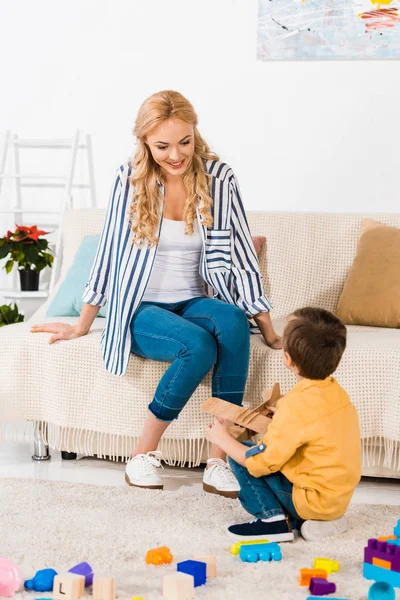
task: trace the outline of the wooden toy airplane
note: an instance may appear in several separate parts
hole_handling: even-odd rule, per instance
[[[220,399],[211,397],[200,407],[206,412],[213,415],[233,422],[234,424],[230,429],[230,433],[239,440],[248,439],[257,434],[265,434],[272,419],[273,413],[270,409],[275,407],[278,401],[282,396],[280,392],[280,386],[277,382],[271,390],[266,390],[262,392],[263,403],[253,409],[241,407]]]

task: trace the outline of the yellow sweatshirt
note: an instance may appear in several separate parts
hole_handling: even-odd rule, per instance
[[[330,520],[340,517],[345,513],[357,484],[361,476],[361,443],[357,413],[346,392],[332,376],[322,380],[303,379],[284,397],[279,400],[276,412],[264,438],[265,450],[246,459],[246,466],[249,472],[256,477],[265,476],[280,470],[293,485],[293,501],[299,516],[305,519]]]

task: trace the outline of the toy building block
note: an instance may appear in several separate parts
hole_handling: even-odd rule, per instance
[[[169,548],[165,546],[152,549],[147,552],[145,560],[147,564],[159,565],[164,564],[169,564],[173,561],[173,557],[171,553]]]
[[[377,538],[379,542],[380,541],[386,541],[384,542],[392,541],[390,542],[398,540],[397,536],[393,536],[393,535],[391,536],[381,536]]]
[[[24,582],[24,587],[29,590],[40,592],[52,591],[54,586],[54,579],[57,573],[54,569],[44,569],[36,572],[35,576],[31,579]]]
[[[312,578],[310,582],[309,591],[310,589],[311,594],[324,596],[325,595],[335,593],[336,589],[336,583],[330,582],[323,578]]]
[[[216,559],[216,555],[206,554],[195,554],[191,556],[193,560],[202,562],[206,564],[206,578],[215,577],[217,574]]]
[[[368,596],[368,600],[395,600],[395,596],[396,596],[394,588],[390,585],[384,582],[379,581],[371,585],[369,589]]]
[[[400,546],[382,541],[373,538],[368,540],[368,544],[364,549],[364,562],[380,567],[393,571],[400,572]]]
[[[328,575],[327,571],[320,569],[312,569],[304,568],[300,570],[300,577],[299,581],[301,586],[309,586],[312,578],[318,578],[327,579]]]
[[[53,597],[58,600],[62,599],[67,600],[78,600],[84,594],[85,584],[85,580],[84,576],[70,573],[66,573],[54,576],[53,591]]]
[[[104,577],[94,576],[93,581],[93,589],[92,587],[93,600],[115,600],[116,596],[116,581],[115,577]]]
[[[340,568],[340,563],[336,561],[332,560],[328,558],[315,558],[314,561],[314,569],[321,569],[325,570],[328,574],[328,575],[333,572],[338,572]]]
[[[85,587],[88,587],[92,585],[93,581],[94,573],[92,567],[86,562],[81,562],[70,569],[69,572],[77,574],[82,575],[85,577]]]
[[[163,577],[163,583],[162,592],[164,597],[168,600],[194,600],[194,576],[181,572],[171,573]]]
[[[235,555],[239,555],[240,553],[240,549],[242,545],[264,544],[269,543],[268,539],[262,539],[258,540],[254,540],[238,542],[234,543],[230,548],[231,554]]]
[[[207,567],[206,563],[194,560],[187,560],[177,564],[177,571],[188,574],[193,576],[194,580],[194,587],[200,586],[206,583],[206,573]]]
[[[395,571],[383,568],[370,563],[364,562],[363,565],[363,575],[366,579],[371,580],[388,583],[391,586],[395,587],[400,588],[400,573]]]
[[[400,537],[400,518],[397,522],[397,524],[395,528],[394,529],[393,534],[398,537]]]
[[[277,402],[281,397],[279,384],[275,384],[272,390],[263,392],[263,403],[253,409],[236,406],[226,401],[212,397],[207,400],[201,407],[207,413],[232,421],[236,427],[231,428],[231,433],[238,437],[244,435],[247,428],[250,438],[254,433],[265,434],[271,421],[273,414],[270,408],[275,406]]]
[[[275,542],[265,543],[256,542],[252,544],[241,544],[239,556],[243,562],[250,562],[254,563],[260,561],[268,562],[269,561],[280,561],[282,558],[282,553],[279,545]]]
[[[0,560],[0,596],[9,597],[14,597],[14,594],[20,589],[21,583],[21,578],[19,566],[14,563],[6,558],[2,557]]]

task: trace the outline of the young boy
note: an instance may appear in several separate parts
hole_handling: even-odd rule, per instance
[[[223,422],[216,421],[209,428],[208,439],[228,454],[231,467],[240,484],[239,498],[243,507],[256,518],[250,522],[228,527],[229,533],[237,538],[246,540],[266,538],[271,541],[289,541],[293,539],[293,529],[301,528],[301,534],[307,540],[314,540],[344,532],[347,527],[344,515],[361,475],[361,444],[357,413],[346,392],[331,375],[336,370],[346,346],[346,328],[340,320],[327,310],[307,307],[296,311],[290,316],[282,337],[284,365],[296,374],[297,383],[287,395],[279,400],[275,414],[262,443],[244,445],[232,438]]]

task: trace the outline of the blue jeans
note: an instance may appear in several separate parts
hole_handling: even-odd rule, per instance
[[[241,405],[247,380],[250,351],[250,328],[246,314],[239,308],[215,298],[197,297],[187,300],[170,304],[166,303],[142,302],[134,316],[131,323],[131,351],[139,356],[159,361],[172,363],[165,372],[156,389],[153,399],[149,405],[149,409],[156,418],[162,421],[169,422],[177,418],[179,414],[207,373],[213,368],[212,381],[212,396],[223,399],[237,405]]]
[[[266,519],[275,516],[284,515],[289,517],[293,529],[298,529],[303,521],[295,509],[292,496],[293,484],[280,472],[273,473],[269,475],[257,478],[250,474],[246,467],[242,466],[229,457],[229,464],[240,485],[239,499],[242,505],[245,510],[259,519]],[[252,447],[254,442],[242,442],[247,446]]]

